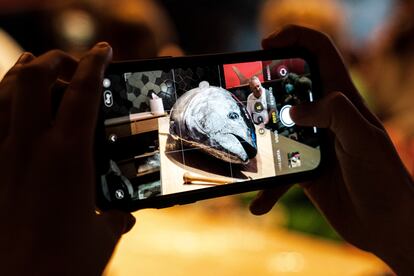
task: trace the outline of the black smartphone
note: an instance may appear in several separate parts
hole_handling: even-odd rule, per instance
[[[193,56],[113,63],[108,66],[103,82],[102,102],[96,142],[97,194],[98,207],[102,209],[118,209],[129,211],[145,208],[163,208],[178,204],[185,204],[205,199],[294,183],[310,179],[318,174],[324,162],[324,131],[315,127],[302,127],[295,125],[289,114],[290,107],[305,102],[311,102],[321,97],[321,85],[317,66],[311,55],[300,49],[282,49],[239,53]]]

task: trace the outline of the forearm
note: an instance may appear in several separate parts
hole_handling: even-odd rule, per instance
[[[387,263],[398,275],[413,275],[414,271],[414,221],[412,218],[412,213],[414,210],[414,185],[411,177],[407,175],[405,181],[399,181],[393,185],[394,190],[389,192],[391,193],[395,192],[394,201],[395,210],[388,216],[384,216],[384,220],[383,227],[389,229],[383,235],[382,240],[379,240],[379,244],[374,253]]]

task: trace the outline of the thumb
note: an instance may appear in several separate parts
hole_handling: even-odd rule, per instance
[[[116,239],[117,239],[124,234],[130,231],[134,225],[136,221],[135,217],[132,214],[119,211],[115,210],[111,210],[104,213],[99,216],[100,218],[107,226]]]
[[[335,134],[336,138],[345,151],[354,152],[361,150],[366,146],[363,142],[378,134],[374,131],[380,130],[366,119],[346,96],[340,92],[333,92],[316,102],[310,103],[306,103],[295,106],[290,109],[290,115],[292,119],[297,125],[306,126],[315,126],[321,128],[328,128]]]
[[[286,186],[282,186],[271,189],[260,191],[250,205],[250,212],[255,215],[262,215],[268,213],[282,196],[289,190],[292,185],[284,185]]]
[[[102,268],[106,266],[114,251],[122,235],[130,230],[135,223],[135,218],[131,214],[115,210],[111,210],[103,213],[97,214],[95,217],[97,221],[96,228],[92,229],[93,241],[94,241],[93,246],[92,252],[94,253],[93,259],[97,261],[98,268]]]

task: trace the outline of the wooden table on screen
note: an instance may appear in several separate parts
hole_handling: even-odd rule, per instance
[[[282,157],[281,165],[282,171],[277,172],[279,166],[275,166],[277,161],[274,155],[274,151],[272,148],[272,141],[274,137],[267,129],[264,134],[260,134],[256,128],[257,137],[258,151],[256,158],[250,163],[254,163],[254,169],[248,168],[245,170],[242,169],[237,172],[237,179],[255,179],[282,174],[286,172],[294,172],[301,169],[306,169],[315,167],[315,162],[318,158],[319,154],[318,150],[300,143],[294,140],[281,136],[279,136],[279,142],[277,146]],[[204,188],[212,186],[204,183],[200,185],[194,184],[184,184],[183,177],[184,173],[190,173],[195,176],[215,178],[222,178],[231,180],[231,175],[236,176],[234,169],[236,166],[229,165],[230,174],[225,174],[215,173],[211,171],[200,169],[200,162],[202,164],[204,158],[209,160],[201,168],[208,168],[216,164],[204,154],[200,154],[197,162],[199,166],[192,166],[185,162],[181,162],[176,159],[170,157],[166,153],[166,147],[169,134],[169,116],[158,118],[161,167],[161,172],[162,194],[167,194]],[[302,164],[301,168],[288,168],[287,153],[296,151],[300,149]]]

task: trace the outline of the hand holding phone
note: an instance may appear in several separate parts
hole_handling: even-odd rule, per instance
[[[123,233],[131,228],[134,221],[132,215],[117,211],[100,214],[96,214],[93,150],[95,125],[100,101],[102,77],[107,63],[111,60],[112,50],[107,43],[97,45],[79,62],[65,53],[55,50],[36,57],[29,53],[24,53],[16,64],[6,75],[0,84],[0,216],[2,224],[0,231],[0,258],[2,266],[2,273],[6,275],[24,275],[28,273],[43,275],[57,274],[84,275],[96,275],[101,273],[110,257],[117,242]],[[51,104],[55,86],[62,84],[62,81],[67,81],[64,96],[55,115]]]
[[[264,49],[275,49],[289,47],[305,47],[317,57],[323,86],[323,97],[319,102],[300,104],[292,110],[292,118],[299,125],[327,128],[332,132],[328,144],[331,148],[331,153],[328,157],[328,167],[316,180],[303,183],[302,186],[311,200],[320,209],[337,232],[349,242],[362,249],[372,252],[384,260],[399,274],[409,274],[413,271],[412,264],[414,241],[411,234],[414,228],[410,215],[414,207],[413,181],[406,170],[380,121],[369,111],[355,87],[339,53],[328,37],[321,33],[303,27],[291,26],[263,40]],[[260,193],[250,206],[252,213],[259,214],[267,213],[290,186],[267,189]]]

